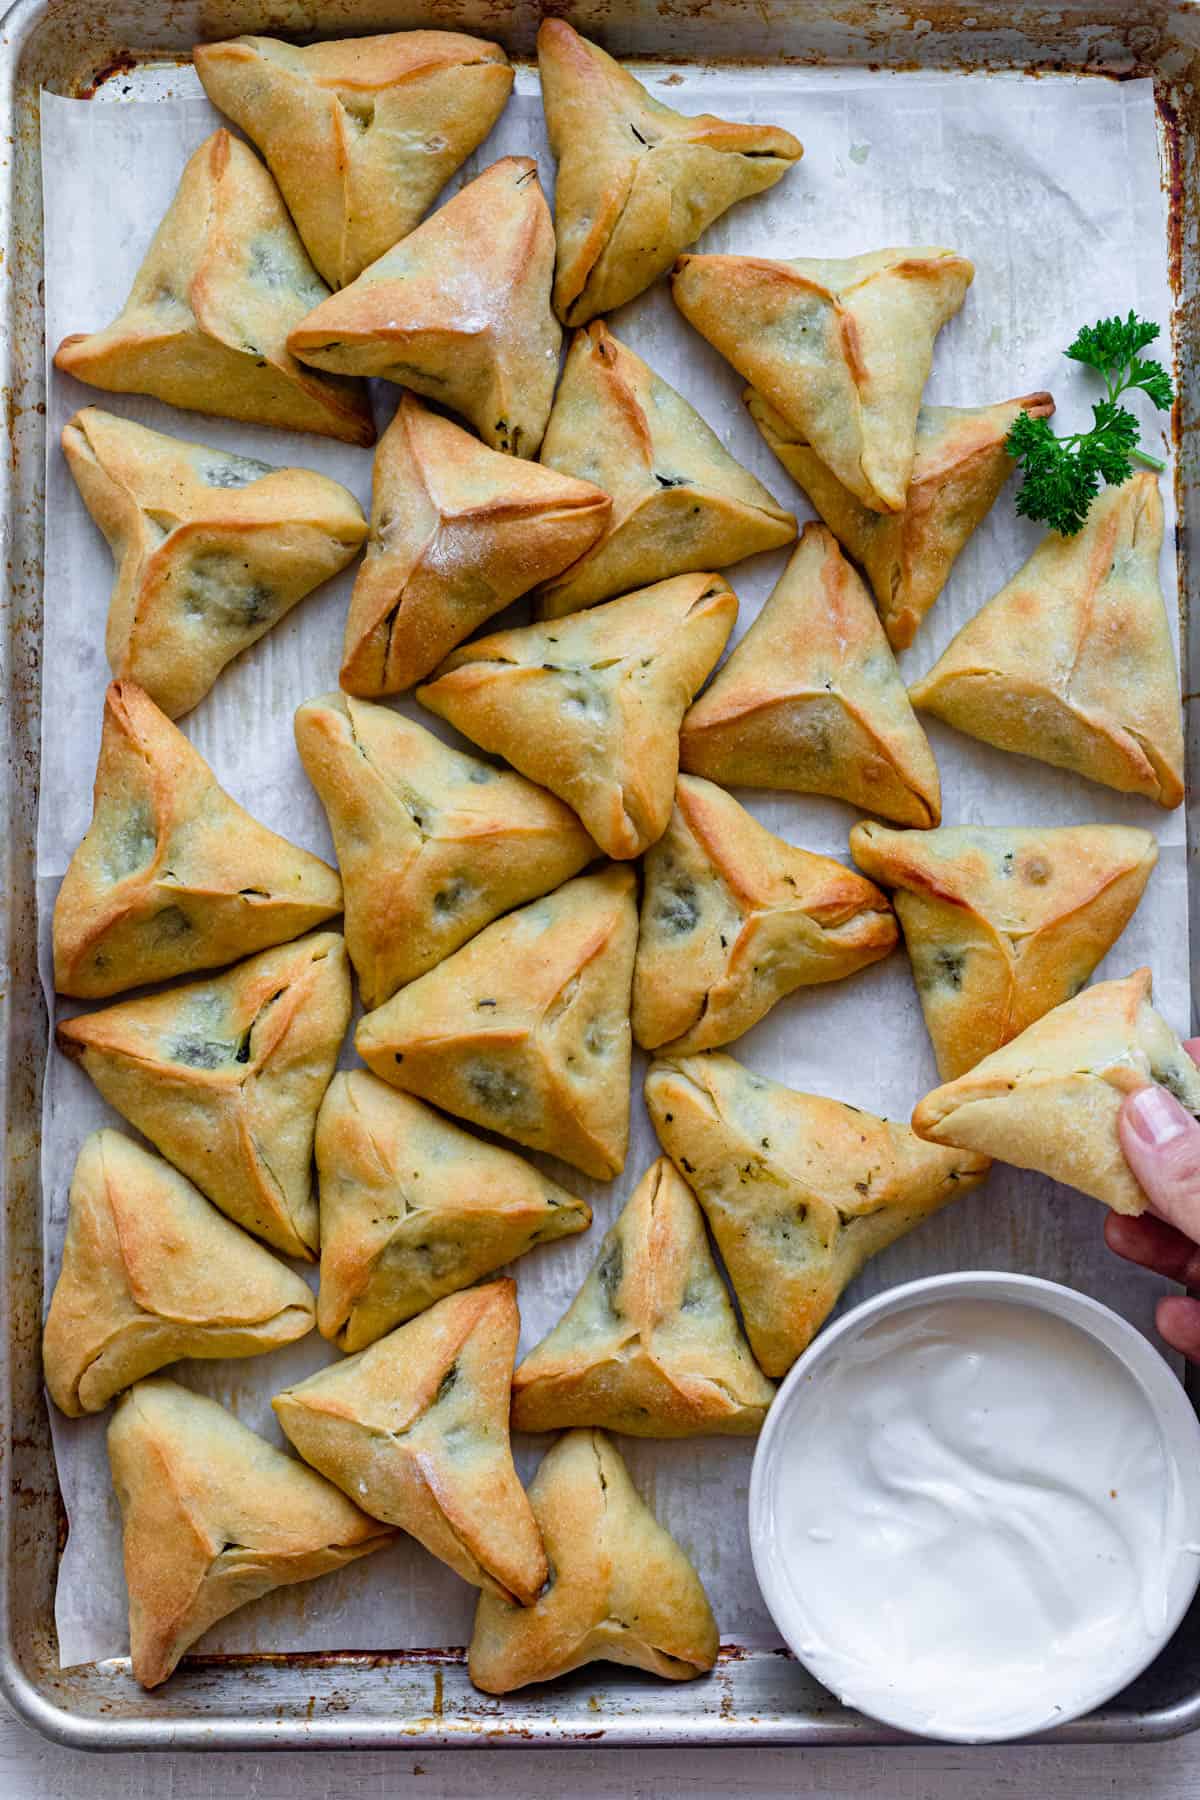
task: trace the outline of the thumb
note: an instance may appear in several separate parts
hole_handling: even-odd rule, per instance
[[[1164,1088],[1150,1084],[1125,1098],[1119,1118],[1120,1143],[1130,1166],[1156,1213],[1191,1239],[1200,1243],[1200,1123]]]

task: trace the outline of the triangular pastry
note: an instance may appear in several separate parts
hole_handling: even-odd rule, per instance
[[[683,256],[676,265],[672,286],[674,302],[688,320],[807,442],[836,479],[867,507],[882,512],[903,512],[913,467],[918,413],[938,331],[960,309],[974,272],[970,261],[946,249],[921,247],[883,250],[850,258],[779,261],[739,255]]]
[[[549,1581],[532,1606],[521,1608],[485,1590],[479,1598],[468,1662],[471,1681],[485,1692],[502,1694],[532,1683],[545,1682],[596,1660],[639,1668],[669,1680],[689,1680],[711,1669],[719,1649],[718,1629],[700,1579],[684,1552],[642,1501],[616,1448],[600,1430],[572,1430],[559,1439],[544,1457],[528,1493],[545,1544],[550,1570]]]
[[[395,1533],[357,1508],[331,1484],[248,1429],[219,1403],[158,1377],[138,1383],[120,1402],[108,1431],[109,1460],[123,1521],[133,1674],[145,1688],[166,1680],[189,1647],[223,1617],[272,1590],[332,1572],[393,1540]]]
[[[315,266],[331,288],[343,287],[417,225],[447,180],[486,137],[508,100],[514,74],[500,46],[453,32],[414,30],[298,46],[271,37],[247,36],[194,48],[193,61],[209,98],[254,141],[270,167]]]
[[[690,573],[576,615],[485,637],[457,650],[416,697],[485,749],[498,754],[571,805],[604,853],[620,859],[634,858],[663,834],[670,816],[679,759],[679,726],[688,705],[721,654],[737,615],[737,599],[720,577]]]
[[[354,586],[347,619],[340,682],[345,690],[368,697],[401,692],[426,677],[456,645],[507,605],[584,554],[602,532],[612,507],[608,495],[592,484],[488,448],[455,423],[430,411],[407,393],[375,454],[370,540]]]
[[[514,1467],[509,1440],[510,1383],[520,1328],[514,1282],[504,1280],[449,1296],[359,1354],[325,1368],[275,1397],[272,1403],[283,1430],[303,1457],[374,1516],[406,1531],[468,1581],[529,1605],[547,1578],[547,1564],[538,1528]]]
[[[680,737],[680,766],[719,783],[828,794],[901,824],[929,827],[940,820],[940,784],[933,754],[912,709],[880,622],[863,584],[825,527],[809,523],[772,594],[717,676],[683,720]]]
[[[121,1390],[179,1358],[249,1357],[304,1337],[314,1324],[314,1301],[305,1281],[215,1210],[179,1172],[117,1131],[101,1129],[84,1140],[73,1174],[62,1265],[50,1303],[43,1338],[43,1367],[47,1388],[60,1410],[72,1417],[99,1411]]]
[[[327,813],[344,884],[347,944],[367,1009],[378,1007],[405,983],[433,968],[498,916],[559,886],[597,856],[596,848],[569,807],[519,775],[448,746],[422,726],[392,710],[336,693],[303,704],[296,712],[295,733],[301,759]]]
[[[851,831],[850,849],[859,867],[894,894],[917,989],[943,1081],[953,1080],[1081,989],[1135,911],[1159,852],[1152,834],[1138,828],[1098,825],[1032,828],[959,827],[927,832],[902,832],[863,822]]]
[[[804,432],[788,423],[755,389],[747,389],[744,399],[763,437],[869,581],[889,641],[897,651],[911,645],[919,625],[938,598],[963,547],[990,510],[1015,465],[1005,449],[1008,432],[1021,411],[1040,419],[1054,413],[1054,399],[1046,392],[1033,393],[988,407],[970,408],[921,406],[917,419],[915,456],[902,512],[881,514],[868,508],[818,459]]]
[[[193,153],[116,320],[103,330],[65,337],[54,356],[55,365],[66,373],[107,391],[149,394],[172,405],[259,424],[326,435],[364,446],[373,443],[375,434],[365,385],[305,368],[286,348],[287,333],[327,297],[327,289],[310,263],[275,184],[252,150],[225,130],[218,130]]]
[[[536,456],[550,414],[562,332],[549,306],[555,241],[549,211],[538,183],[536,164],[528,157],[507,157],[493,164],[344,289],[321,304],[289,333],[288,349],[308,365],[345,374],[382,376],[438,402],[466,418],[491,448],[526,457]]]
[[[538,60],[547,132],[557,164],[555,223],[558,251],[554,296],[560,318],[577,326],[628,301],[666,272],[676,256],[735,202],[773,186],[804,153],[790,132],[768,125],[734,123],[706,114],[682,115],[651,96],[641,82],[595,44],[580,36],[564,19],[544,19],[537,36]]]
[[[350,563],[366,536],[366,522],[352,493],[323,475],[299,468],[283,468],[178,440],[92,407],[71,419],[62,435],[63,450],[84,502],[112,550],[116,570],[106,626],[106,652],[114,677],[135,680],[170,717],[178,717],[200,702],[227,664],[277,624],[299,600]]]
[[[60,1022],[55,1035],[60,1049],[80,1063],[105,1098],[234,1221],[288,1254],[313,1260],[318,1240],[318,1211],[309,1171],[317,1110],[332,1074],[350,1016],[350,985],[343,938],[326,931],[259,954],[222,973]]]
[[[129,988],[222,965],[304,933],[342,910],[341,878],[328,865],[259,824],[221,788],[208,764],[144,693],[131,682],[117,682],[107,691],[91,823],[66,870],[54,906],[53,941],[56,990],[80,998],[104,998]]]
[[[629,1003],[637,930],[636,881],[631,868],[611,865],[597,874],[581,877],[491,925],[446,961],[411,983],[359,1023],[355,1047],[379,1077],[467,1120],[553,1155],[602,1181],[620,1173],[628,1147],[631,1047]]]
[[[977,1185],[990,1166],[984,1156],[935,1149],[903,1126],[829,1099],[795,1091],[756,1075],[725,1054],[711,1054],[653,1063],[644,1084],[646,1101],[658,1139],[700,1199],[739,1302],[747,1336],[760,1366],[771,1376],[782,1376],[813,1338],[848,1284],[869,1259],[955,1198]]]
[[[961,1146],[1049,1176],[1098,1199],[1120,1214],[1140,1214],[1150,1204],[1122,1154],[1117,1125],[1123,1099],[1153,1082],[1168,1088],[1188,1111],[1200,1118],[1200,1072],[1170,1027],[1153,1008],[1150,971],[1143,967],[1124,979],[1096,984],[1054,1009],[959,1078],[928,1093],[913,1112],[913,1128],[932,1143]]]
[[[539,599],[542,617],[555,618],[680,573],[719,569],[755,553],[780,547],[796,537],[796,521],[749,472],[741,467],[691,405],[597,321],[573,339],[542,447],[541,462],[562,473],[596,483],[612,496],[612,513],[599,540],[542,589]]]
[[[1078,535],[1048,534],[1019,572],[957,635],[937,663],[910,691],[914,705],[984,742],[1061,767],[1122,792],[1139,793],[1171,810],[1184,800],[1180,689],[1158,569],[1164,517],[1156,476],[1145,470],[1099,493]]]
[[[646,854],[632,1013],[635,1040],[645,1048],[690,1052],[725,1044],[751,1028],[778,1000],[802,987],[841,979],[886,956],[898,941],[897,924],[884,894],[830,857],[809,853],[773,835],[724,790],[697,777],[680,776],[668,831]]]
[[[566,1314],[519,1366],[513,1378],[513,1427],[523,1431],[546,1431],[588,1424],[636,1436],[670,1438],[704,1435],[755,1435],[775,1392],[754,1363],[709,1250],[703,1217],[692,1193],[666,1158],[660,1158],[646,1173],[604,1239],[597,1260]]]
[[[354,1353],[447,1295],[477,1282],[533,1247],[584,1231],[592,1221],[590,1208],[513,1152],[470,1135],[416,1098],[393,1089],[362,1069],[334,1075],[318,1116],[315,1143],[321,1206],[321,1278],[317,1318],[323,1336]]]

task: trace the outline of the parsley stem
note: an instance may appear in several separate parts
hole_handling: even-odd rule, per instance
[[[1163,472],[1166,467],[1166,463],[1148,452],[1140,446],[1129,451],[1131,457],[1159,473]]]

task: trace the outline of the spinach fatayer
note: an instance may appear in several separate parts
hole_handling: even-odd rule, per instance
[[[991,406],[972,408],[921,406],[917,419],[915,453],[902,511],[874,511],[839,480],[814,451],[805,431],[786,419],[752,387],[742,396],[765,441],[808,497],[845,552],[865,574],[890,644],[896,650],[907,648],[947,582],[956,558],[995,502],[1015,466],[1006,446],[1007,433],[1019,414],[1042,420],[1055,410],[1052,396],[1042,391]]]
[[[591,1222],[591,1208],[512,1151],[477,1138],[413,1096],[393,1089],[364,1070],[340,1071],[330,1084],[318,1115],[315,1144],[321,1199],[321,1264],[317,1319],[322,1335],[354,1353],[447,1295],[492,1274],[533,1247],[584,1231]]]
[[[565,1432],[547,1452],[530,1486],[529,1499],[549,1557],[549,1579],[531,1606],[519,1607],[486,1589],[480,1595],[468,1659],[471,1680],[486,1692],[502,1694],[535,1682],[543,1682],[597,1660],[614,1661],[675,1680],[689,1680],[713,1667],[719,1647],[718,1631],[705,1591],[687,1556],[642,1502],[614,1445],[602,1431],[581,1429]]]
[[[562,1320],[523,1360],[513,1377],[513,1424],[519,1430],[543,1431],[590,1424],[636,1436],[669,1438],[709,1434],[756,1435],[775,1391],[753,1361],[708,1246],[702,1214],[691,1191],[666,1158],[660,1158],[645,1174],[601,1244],[595,1264]]]
[[[657,1059],[645,1079],[646,1102],[658,1139],[702,1204],[741,1308],[744,1326],[757,1361],[770,1376],[782,1376],[806,1347],[865,1261],[946,1204],[978,1185],[990,1166],[989,1157],[926,1143],[907,1127],[819,1096],[800,1093],[756,1075],[726,1054]]]
[[[549,306],[555,237],[533,160],[524,156],[498,160],[334,296],[324,300],[290,330],[287,347],[305,366],[346,376],[383,376],[460,414],[491,448],[526,457],[536,456],[550,414],[562,331]]]
[[[580,325],[627,302],[668,271],[676,256],[735,202],[773,186],[801,159],[803,146],[787,131],[768,125],[734,123],[708,115],[682,115],[658,100],[627,70],[561,19],[547,18],[537,33],[538,64],[548,136],[557,163],[555,229],[558,251],[553,303],[564,324]]]
[[[342,883],[335,869],[259,824],[220,787],[209,765],[141,689],[128,680],[112,684],[106,693],[91,824],[72,857],[56,897],[52,923],[56,991],[85,999],[103,998],[144,984],[224,965],[322,925],[342,909]]]
[[[70,1417],[99,1411],[132,1383],[181,1358],[245,1357],[265,1353],[308,1334],[314,1323],[314,1305],[307,1283],[224,1216],[175,1168],[116,1130],[100,1130],[85,1139],[73,1172],[63,1258],[44,1329],[43,1362],[46,1384],[57,1406]]]
[[[726,786],[754,786],[831,795],[900,824],[928,827],[941,821],[940,782],[932,751],[914,713],[881,624],[862,581],[826,527],[809,523],[770,597],[715,678],[685,714],[680,733],[680,767]]]
[[[63,1021],[56,1030],[57,1046],[83,1067],[106,1099],[230,1218],[286,1254],[315,1261],[319,1237],[318,1210],[310,1179],[316,1112],[333,1073],[350,1018],[351,990],[344,941],[338,933],[320,932],[246,959],[222,974],[184,983]]]
[[[395,1540],[395,1530],[366,1515],[320,1475],[259,1437],[219,1404],[168,1379],[155,1377],[136,1383],[118,1402],[108,1432],[109,1459],[122,1517],[133,1674],[145,1687],[155,1687],[168,1677],[190,1645],[223,1616],[275,1589],[329,1573]]]
[[[891,248],[849,258],[779,261],[740,255],[684,255],[672,275],[672,298],[681,312],[793,428],[803,433],[814,452],[845,488],[870,509],[884,513],[904,510],[915,457],[917,420],[937,333],[962,305],[975,270],[969,261],[946,248]]]
[[[224,129],[215,132],[193,153],[119,316],[107,329],[65,337],[53,359],[61,371],[108,391],[151,395],[172,405],[255,423],[330,436],[358,445],[372,445],[375,435],[365,384],[305,367],[287,348],[288,333],[329,293],[309,261],[273,179],[249,147]]]
[[[347,616],[340,682],[347,691],[370,698],[403,691],[428,676],[446,655],[497,612],[586,553],[606,527],[612,504],[609,494],[590,482],[492,450],[452,421],[432,412],[411,394],[403,394],[394,419],[375,454],[370,538],[355,584]]]
[[[355,1039],[358,1052],[379,1077],[466,1120],[558,1157],[598,1179],[609,1179],[622,1169],[628,1149],[631,1053],[629,1006],[637,932],[635,877],[629,866],[615,864],[565,884],[553,893],[498,920],[459,950],[361,1019]]]
[[[887,955],[899,940],[895,917],[880,890],[831,858],[811,854],[773,835],[729,794],[711,782],[681,775],[668,830],[644,856],[642,907],[633,995],[633,1031],[643,1048],[682,1053],[714,1048],[739,1036],[760,1020],[778,1000],[802,987],[845,978]]]
[[[1119,791],[1143,795],[1169,810],[1184,800],[1184,751],[1179,682],[1158,568],[1164,528],[1158,477],[1145,470],[1099,494],[1077,536],[1048,535],[1014,577],[960,630],[936,664],[912,689],[913,705],[961,731],[1004,750],[1033,757]]]
[[[1152,1004],[1150,971],[1143,967],[1124,979],[1098,983],[1063,1003],[960,1077],[928,1093],[913,1112],[913,1128],[928,1141],[1002,1156],[1007,1163],[1047,1174],[1101,1200],[1119,1214],[1140,1214],[1149,1204],[1121,1151],[1116,1122],[1123,1098],[1154,1081],[1168,1088],[1189,1111],[1200,1117],[1200,1071]]]
[[[301,46],[256,35],[195,47],[193,63],[210,99],[259,146],[315,266],[332,289],[344,286],[417,225],[448,179],[485,138],[510,96],[514,74],[502,48],[474,37],[441,31],[408,31]]]
[[[1080,990],[1131,919],[1157,860],[1158,847],[1151,833],[1134,827],[1092,825],[1042,828],[955,827],[926,832],[898,832],[873,822],[861,822],[850,834],[851,853],[862,870],[892,892],[942,1080],[954,1079]]]
[[[106,627],[106,652],[114,677],[136,681],[172,719],[189,711],[206,695],[228,663],[274,627],[303,597],[347,566],[363,543],[368,527],[350,491],[327,477],[302,468],[280,468],[167,436],[96,408],[85,408],[64,427],[62,449],[86,506],[111,548],[116,568]]]
[[[571,805],[601,850],[615,858],[632,859],[662,835],[670,815],[679,760],[680,723],[686,708],[719,658],[737,617],[737,599],[720,576],[689,573],[562,619],[493,634],[457,649],[416,695],[423,705]]]
[[[576,334],[569,351],[542,447],[541,461],[561,474],[596,483],[612,497],[612,513],[597,541],[539,591],[540,616],[553,619],[682,573],[719,570],[750,555],[783,546],[796,536],[796,522],[757,479],[738,464],[693,407],[598,321]]]
[[[520,775],[448,745],[404,714],[336,692],[300,705],[294,720],[296,742],[304,767],[327,813],[344,886],[346,943],[366,1008],[378,1008],[401,986],[430,970],[502,914],[559,886],[597,857],[596,847],[570,807]]]
[[[405,1530],[467,1580],[528,1607],[540,1591],[549,1572],[542,1541],[514,1466],[509,1441],[509,1391],[520,1326],[513,1281],[501,1280],[450,1295],[360,1353],[332,1364],[277,1395],[272,1403],[282,1429],[303,1457],[375,1517]]]

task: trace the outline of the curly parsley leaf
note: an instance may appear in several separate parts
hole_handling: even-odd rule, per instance
[[[1018,514],[1049,523],[1064,535],[1072,535],[1080,529],[1100,485],[1098,471],[1082,458],[1066,455],[1046,420],[1021,413],[1013,424],[1007,442],[1008,453],[1024,468],[1025,479],[1015,501]]]
[[[1136,388],[1145,392],[1159,410],[1168,410],[1173,403],[1174,391],[1170,377],[1158,362],[1138,359],[1130,363],[1125,384],[1126,389]]]
[[[1102,482],[1118,486],[1132,475],[1134,458],[1160,470],[1164,465],[1141,448],[1139,422],[1119,401],[1122,394],[1134,389],[1144,392],[1158,410],[1168,410],[1175,399],[1171,378],[1161,364],[1139,354],[1159,337],[1159,326],[1130,313],[1126,318],[1108,317],[1082,329],[1066,352],[1068,357],[1096,370],[1105,380],[1106,396],[1094,404],[1091,430],[1058,438],[1045,419],[1019,414],[1007,438],[1008,453],[1021,465],[1025,479],[1015,502],[1019,514],[1045,522],[1065,536],[1080,531]]]
[[[1105,374],[1114,368],[1123,368],[1160,335],[1157,324],[1138,319],[1131,311],[1125,320],[1116,317],[1101,319],[1093,326],[1084,326],[1066,352],[1068,357],[1092,367]]]

